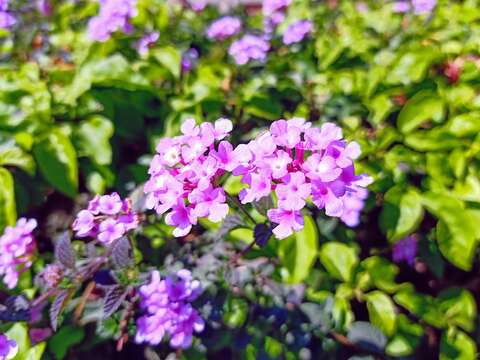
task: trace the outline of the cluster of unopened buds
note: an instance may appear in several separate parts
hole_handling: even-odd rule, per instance
[[[157,145],[157,153],[153,159],[149,171],[151,177],[147,182],[144,189],[147,194],[147,207],[154,209],[160,214],[167,213],[165,220],[167,224],[175,226],[174,236],[185,236],[200,217],[205,217],[216,223],[225,218],[229,210],[224,189],[218,185],[220,177],[226,173],[239,177],[247,187],[240,192],[239,197],[242,204],[252,203],[275,193],[278,207],[268,210],[268,217],[271,222],[277,224],[273,231],[277,238],[282,239],[303,228],[303,218],[301,211],[309,201],[329,216],[338,217],[358,209],[354,205],[365,196],[364,189],[372,180],[366,175],[355,176],[353,161],[360,155],[360,147],[356,142],[347,143],[343,138],[341,129],[333,123],[323,124],[321,128],[313,127],[302,118],[274,121],[269,129],[247,144],[241,144],[234,148],[232,144],[224,139],[232,129],[231,121],[221,118],[214,124],[204,123],[197,127],[193,119],[186,120],[181,127],[182,136],[164,139]]]
[[[203,331],[204,327],[204,322],[197,311],[191,304],[201,293],[201,285],[199,281],[193,279],[189,270],[180,270],[173,276],[169,276],[162,280],[159,271],[152,272],[150,283],[144,285],[139,288],[140,302],[141,308],[145,311],[145,315],[141,316],[137,321],[137,330],[135,339],[137,343],[148,343],[151,345],[158,345],[164,337],[168,336],[170,340],[170,345],[174,348],[187,348],[191,346],[193,333]]]
[[[129,231],[137,227],[139,220],[138,215],[131,209],[131,203],[129,199],[122,200],[116,192],[108,195],[97,196],[89,202],[87,209],[82,210],[78,213],[73,225],[73,229],[76,233],[76,237],[89,237],[96,238],[106,246],[123,236]]]

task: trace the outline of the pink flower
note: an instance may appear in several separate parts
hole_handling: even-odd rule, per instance
[[[264,173],[258,174],[254,173],[246,177],[247,183],[251,186],[247,189],[242,189],[239,195],[242,204],[251,203],[249,202],[257,201],[264,197],[269,195],[272,187],[271,180],[270,176]]]
[[[6,335],[2,334],[0,334],[0,359],[11,359],[15,357],[18,351],[18,347],[16,341],[14,340],[8,339]]]
[[[221,140],[225,138],[225,137],[229,135],[233,128],[233,124],[232,124],[231,120],[225,118],[221,118],[217,120],[216,119],[214,126],[214,134],[215,140]]]
[[[191,208],[185,206],[184,200],[179,200],[176,206],[173,207],[171,212],[168,213],[165,218],[165,224],[177,227],[173,230],[173,235],[176,237],[181,237],[187,235],[190,231],[193,225],[197,224],[197,218],[193,213]]]
[[[300,231],[303,227],[304,223],[303,218],[300,212],[301,211],[278,209],[270,209],[267,213],[268,218],[274,223],[279,224],[272,230],[278,239],[283,239],[293,234],[293,232]]]
[[[336,125],[332,123],[324,123],[321,128],[310,128],[305,131],[305,137],[307,145],[305,148],[313,150],[322,150],[326,149],[331,142],[343,139],[342,138],[342,130]]]
[[[340,168],[338,168],[334,158],[329,156],[322,156],[316,152],[308,158],[303,166],[304,170],[305,170],[307,175],[310,179],[314,180],[318,179],[325,182],[333,181],[341,175],[342,171]]]
[[[125,232],[125,228],[123,224],[113,219],[108,219],[100,223],[98,239],[104,244],[111,244],[113,241],[118,239],[123,236]]]
[[[311,192],[311,184],[305,182],[305,175],[301,172],[296,172],[294,173],[290,173],[283,184],[279,184],[276,189],[276,193],[278,198],[278,204],[281,209],[290,210],[301,210],[305,205],[305,200],[310,196]]]
[[[94,227],[95,223],[95,219],[93,213],[88,210],[81,210],[77,215],[77,216],[73,224],[73,230],[76,231],[76,235],[80,237],[85,237],[90,235],[91,231]]]
[[[218,151],[212,153],[212,156],[219,160],[226,171],[232,171],[241,166],[246,166],[251,159],[252,159],[252,155],[250,151],[248,146],[244,144],[238,145],[233,151],[233,147],[228,141],[222,141],[218,146]]]
[[[272,177],[275,179],[279,179],[287,175],[288,171],[287,167],[292,161],[291,157],[286,152],[282,150],[278,150],[273,156],[272,158],[267,160],[267,164],[268,164],[272,173]]]
[[[358,187],[354,187],[356,188],[346,192],[342,199],[344,207],[343,213],[340,218],[343,223],[350,227],[354,227],[358,225],[360,221],[360,213],[363,208],[365,204],[365,200],[368,195],[368,190],[364,188]]]
[[[229,210],[229,206],[225,203],[226,199],[223,189],[219,188],[214,189],[210,187],[202,191],[196,188],[189,194],[188,199],[195,206],[191,213],[196,217],[208,217],[208,219],[214,222],[219,222],[225,218]]]
[[[113,193],[109,195],[104,195],[100,197],[99,202],[99,211],[107,215],[114,215],[118,213],[121,209],[123,204],[120,197],[117,193]]]
[[[270,127],[270,133],[272,134],[275,144],[279,146],[284,146],[288,148],[293,148],[301,141],[300,134],[302,133],[302,129],[294,124],[282,119],[274,122]]]
[[[342,182],[332,183],[313,182],[312,193],[312,200],[316,206],[320,209],[325,208],[326,215],[336,217],[340,217],[343,212],[343,203],[340,197],[344,195],[345,190]]]

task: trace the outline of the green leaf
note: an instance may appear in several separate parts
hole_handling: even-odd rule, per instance
[[[467,271],[471,269],[474,255],[477,243],[476,241],[477,233],[477,225],[472,214],[465,210],[463,202],[447,195],[430,192],[422,195],[422,202],[430,212],[440,219],[437,225],[437,241],[441,252],[451,263],[460,268]]]
[[[51,185],[63,193],[71,197],[76,195],[78,184],[78,174],[77,159],[75,150],[68,136],[57,129],[53,129],[50,133],[41,139],[35,144],[33,149],[36,160],[43,175]]]
[[[176,78],[180,78],[180,71],[181,55],[179,51],[175,47],[171,46],[167,46],[165,47],[156,49],[152,51],[154,58],[160,63],[167,68],[170,73]]]
[[[223,319],[226,325],[232,328],[238,328],[243,325],[247,318],[249,308],[247,301],[241,298],[229,297],[227,301],[225,302],[224,307],[224,312]]]
[[[357,255],[354,249],[343,243],[335,242],[329,242],[320,248],[320,260],[322,264],[326,269],[330,275],[342,281],[349,282],[353,279],[353,275],[359,260]]]
[[[452,325],[458,326],[467,331],[473,331],[475,327],[475,322],[477,314],[476,302],[471,293],[467,290],[459,288],[451,288],[441,292],[438,296],[439,306],[440,310],[445,314],[444,316],[449,325],[454,326]]]
[[[422,319],[431,325],[440,328],[444,327],[446,324],[443,313],[440,310],[437,303],[433,297],[415,292],[412,286],[399,291],[394,297],[395,302],[406,309],[417,317]]]
[[[378,327],[382,332],[388,336],[392,336],[394,334],[396,327],[396,310],[392,300],[389,296],[380,291],[373,291],[365,295],[366,299],[370,322],[374,325]]]
[[[81,343],[85,336],[85,332],[83,328],[74,327],[69,325],[61,327],[57,333],[48,341],[48,345],[49,351],[53,353],[56,359],[62,360],[67,354],[68,350],[77,344]]]
[[[401,186],[397,186],[390,189],[385,195],[385,202],[380,217],[380,223],[383,231],[385,231],[389,240],[394,241],[398,240],[413,232],[416,229],[423,218],[423,209],[420,195],[417,189],[411,187],[406,190]]]
[[[429,67],[436,57],[438,53],[433,47],[422,47],[403,53],[401,51],[393,67],[388,74],[386,82],[390,84],[410,84],[422,80],[426,74]]]
[[[114,130],[112,122],[106,118],[98,115],[94,115],[82,121],[74,133],[74,137],[79,156],[88,156],[98,164],[101,165],[110,165],[112,158],[112,150],[109,141],[113,134]]]
[[[448,150],[453,149],[462,145],[462,142],[457,137],[452,135],[442,128],[434,128],[427,131],[416,131],[416,132],[407,134],[405,140],[405,144],[411,148],[420,151],[433,151]]]
[[[71,84],[62,89],[58,89],[55,94],[57,101],[74,106],[78,98],[87,91],[95,84],[129,89],[148,88],[149,84],[140,72],[133,69],[131,64],[121,54],[116,54],[109,57],[92,60],[82,65]]]
[[[370,113],[369,120],[373,125],[377,125],[381,123],[386,117],[390,113],[391,113],[394,108],[394,104],[389,95],[387,94],[380,94],[371,100],[368,106]]]
[[[15,166],[20,168],[32,176],[35,174],[35,163],[31,155],[26,153],[12,142],[7,142],[7,143],[0,145],[0,166]]]
[[[42,359],[42,356],[45,350],[46,346],[46,342],[41,342],[33,347],[26,353],[25,360],[38,360]]]
[[[359,347],[371,352],[378,353],[382,353],[386,345],[387,341],[385,336],[378,328],[367,322],[358,321],[353,323],[350,328],[348,332],[348,339],[354,344]]]
[[[5,334],[8,338],[16,341],[18,348],[18,353],[14,359],[22,360],[26,358],[26,354],[30,348],[30,341],[28,333],[28,329],[26,324],[22,322],[18,322],[13,325]]]
[[[265,340],[265,344],[264,348],[266,353],[268,354],[271,359],[274,359],[281,358],[282,350],[283,350],[282,343],[275,339],[269,336],[267,336]]]
[[[397,126],[402,133],[409,133],[417,128],[426,121],[431,120],[437,123],[443,119],[444,115],[444,103],[438,95],[430,91],[424,90],[414,95],[411,99],[409,99],[398,115]]]
[[[287,271],[286,281],[290,283],[301,283],[310,273],[318,254],[318,235],[314,220],[309,216],[304,216],[304,228],[291,237],[284,239],[280,242],[278,251],[283,265]]]
[[[262,118],[273,120],[278,119],[281,115],[282,108],[280,104],[276,100],[266,96],[262,95],[256,95],[245,104],[245,111],[249,114]]]
[[[480,112],[477,111],[458,115],[450,119],[447,125],[449,132],[454,135],[459,137],[463,137],[467,136],[476,135],[480,132]]]
[[[399,271],[398,267],[385,259],[385,258],[377,256],[373,256],[366,259],[362,261],[362,265],[367,271],[370,276],[372,281],[375,286],[381,290],[391,293],[395,292],[399,285],[395,282],[395,278]]]
[[[475,343],[468,335],[461,331],[453,332],[449,331],[445,331],[442,335],[440,346],[440,360],[472,360],[476,359],[477,355],[477,347]]]
[[[14,225],[17,217],[16,208],[13,177],[7,169],[0,167],[0,234],[7,225]]]
[[[421,339],[423,335],[423,330],[422,326],[411,322],[408,317],[403,314],[399,314],[397,318],[397,329],[394,335],[391,340],[388,344],[386,348],[386,353],[391,356],[408,356],[413,354],[420,343]]]

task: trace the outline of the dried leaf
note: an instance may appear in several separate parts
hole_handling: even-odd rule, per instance
[[[103,312],[103,319],[107,319],[109,317],[118,310],[127,295],[127,291],[123,287],[119,285],[115,285],[106,287],[106,293],[104,301]]]
[[[132,266],[134,263],[133,252],[128,238],[124,236],[119,239],[113,243],[112,248],[112,253],[111,257],[114,264],[118,268],[126,268]]]
[[[71,243],[70,236],[68,230],[59,237],[56,243],[55,248],[55,258],[64,266],[68,268],[75,268],[75,253]]]
[[[50,320],[52,329],[56,332],[58,325],[58,320],[60,315],[63,310],[70,295],[70,291],[66,290],[61,290],[57,295],[52,304],[49,311]]]

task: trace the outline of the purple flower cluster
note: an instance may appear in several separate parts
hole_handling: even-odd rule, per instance
[[[0,29],[7,29],[14,25],[16,21],[15,19],[8,10],[9,4],[8,5],[9,0],[0,0]]]
[[[343,199],[344,209],[340,219],[343,223],[350,227],[358,226],[360,222],[360,214],[365,204],[365,200],[368,196],[368,190],[364,188],[360,187],[352,187],[355,191],[346,192],[342,199]]]
[[[130,18],[131,18],[137,15],[136,4],[137,6],[137,0],[100,0],[100,10],[99,15],[89,20],[88,31],[89,37],[93,40],[103,42],[108,40],[113,32],[120,31],[129,32],[131,29]]]
[[[137,227],[139,220],[137,214],[132,210],[130,200],[128,199],[122,200],[116,192],[109,195],[97,196],[89,202],[87,209],[79,212],[73,224],[73,229],[78,237],[96,237],[101,242],[106,245],[110,244],[121,237],[129,231]]]
[[[291,0],[263,0],[262,5],[262,10],[263,16],[267,19],[269,19],[271,24],[275,26],[281,23],[285,18],[285,13],[287,9],[291,2]]]
[[[216,223],[225,218],[229,210],[224,190],[216,185],[217,179],[226,172],[242,177],[241,181],[248,186],[240,192],[239,197],[242,204],[258,201],[274,192],[279,206],[268,211],[268,218],[277,225],[273,231],[277,238],[282,239],[303,228],[302,209],[310,199],[318,208],[325,209],[327,216],[340,217],[348,224],[354,225],[358,220],[358,213],[363,206],[363,200],[367,194],[364,188],[373,180],[365,175],[356,176],[353,162],[360,154],[360,147],[356,142],[347,143],[343,138],[341,129],[333,123],[326,123],[320,128],[313,127],[301,117],[288,120],[279,120],[272,123],[270,130],[263,133],[247,144],[241,144],[234,148],[230,142],[223,140],[232,130],[232,123],[225,119],[217,120],[214,125],[205,122],[198,127],[193,119],[186,120],[181,126],[182,136],[164,139],[157,145],[157,155],[153,158],[149,171],[151,177],[145,185],[144,190],[147,194],[147,208],[155,209],[159,214],[167,213],[165,220],[167,224],[175,226],[174,236],[185,236],[200,217],[205,217]],[[215,141],[220,141],[216,148]]]
[[[309,34],[313,31],[313,23],[309,20],[299,20],[288,26],[283,35],[283,43],[287,45],[300,42]]]
[[[410,235],[394,244],[392,256],[394,262],[398,263],[404,261],[411,266],[415,265],[414,264],[415,258],[417,254],[418,247],[418,243],[416,237],[412,235]]]
[[[138,42],[136,46],[137,52],[141,55],[145,55],[147,54],[150,47],[151,46],[159,39],[160,34],[157,32],[149,32],[151,33],[146,33]]]
[[[186,270],[179,270],[175,276],[170,276],[162,280],[158,271],[153,271],[150,283],[140,287],[139,292],[141,301],[140,306],[145,310],[146,314],[140,317],[137,321],[137,331],[135,341],[138,343],[148,343],[151,345],[158,345],[166,335],[169,337],[171,346],[175,348],[186,348],[191,347],[193,332],[201,332],[204,328],[204,322],[197,311],[193,307],[190,303],[197,298],[201,291],[201,285],[199,281],[193,280],[190,271]]]
[[[407,12],[413,9],[413,12],[418,15],[432,12],[436,5],[437,1],[435,0],[401,0],[394,3],[394,12]]]
[[[191,48],[187,50],[182,54],[181,63],[181,68],[184,73],[191,71],[196,65],[198,61],[199,55],[198,51],[194,48]]]
[[[18,347],[16,341],[7,338],[7,336],[3,334],[0,334],[0,360],[2,360],[11,359],[15,357],[18,351]]]
[[[247,34],[238,40],[232,43],[229,49],[229,54],[234,58],[235,62],[239,65],[243,65],[247,63],[251,60],[265,61],[269,50],[271,45],[263,37]]]
[[[240,19],[230,16],[226,16],[216,20],[208,27],[207,32],[207,37],[212,40],[224,40],[238,33],[241,29],[242,25]]]
[[[167,224],[177,227],[173,232],[176,237],[185,236],[191,229],[192,225],[196,224],[199,217],[205,217],[214,222],[219,222],[226,216],[229,210],[224,190],[215,185],[215,180],[226,171],[231,170],[223,157],[233,149],[229,142],[223,141],[218,145],[218,151],[215,150],[215,141],[223,140],[232,131],[232,122],[227,119],[218,119],[215,124],[204,123],[197,127],[194,119],[188,119],[181,126],[182,135],[172,138],[162,139],[157,146],[157,153],[153,159],[149,169],[150,179],[146,182],[144,190],[147,195],[147,208],[154,209],[160,214],[167,213],[165,220]],[[234,154],[240,158],[240,153]]]
[[[333,123],[326,123],[320,128],[313,127],[301,117],[288,120],[279,120],[272,123],[270,130],[262,134],[247,145],[247,155],[243,157],[251,159],[233,170],[233,175],[242,175],[242,182],[249,186],[238,194],[243,204],[254,202],[275,192],[278,203],[278,207],[267,212],[268,218],[274,223],[278,224],[273,231],[278,239],[282,239],[303,228],[303,219],[301,210],[309,199],[320,209],[325,209],[327,216],[341,217],[347,209],[346,203],[350,202],[347,193],[354,193],[370,184],[372,179],[365,175],[356,176],[353,162],[360,154],[360,146],[354,142],[348,143],[342,139],[342,130]]]
[[[28,269],[31,265],[31,261],[32,255],[35,249],[35,241],[32,232],[37,226],[36,220],[32,219],[20,218],[15,227],[7,226],[5,229],[4,233],[0,238],[0,273],[3,277],[3,281],[10,289],[15,287],[17,285],[19,274]]]
[[[50,0],[37,0],[36,2],[36,6],[39,12],[44,16],[50,16],[52,13],[52,6],[50,2]]]

